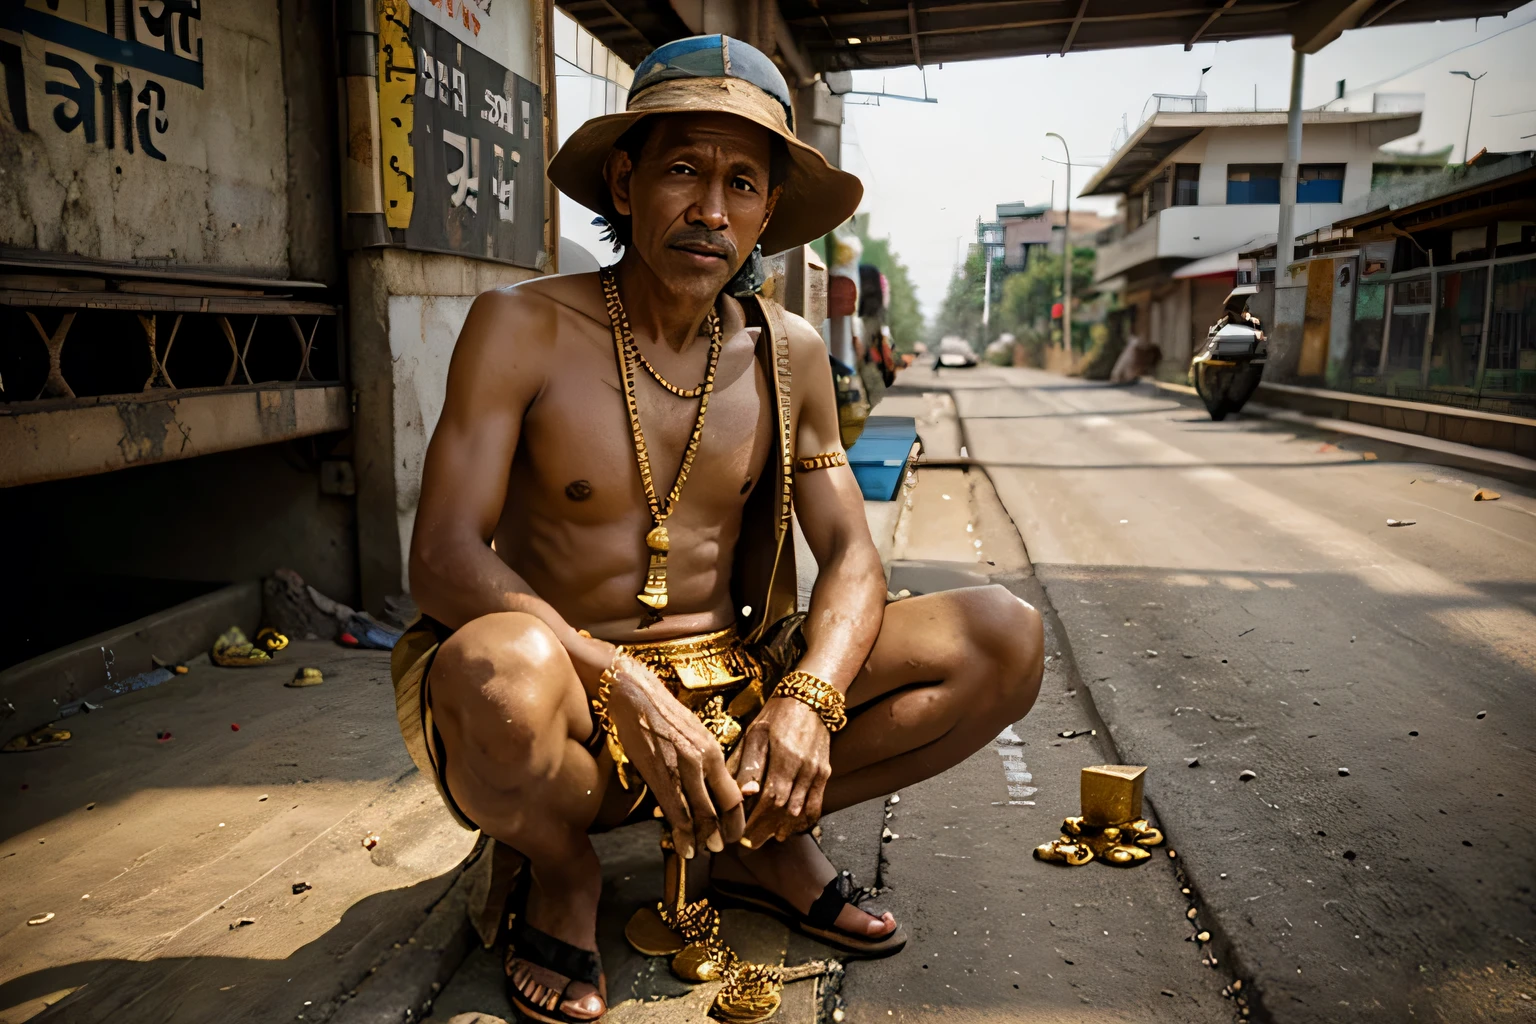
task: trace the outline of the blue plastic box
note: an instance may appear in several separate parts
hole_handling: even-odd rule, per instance
[[[847,452],[849,461],[865,500],[892,501],[898,493],[917,434],[914,417],[870,416],[859,439]]]

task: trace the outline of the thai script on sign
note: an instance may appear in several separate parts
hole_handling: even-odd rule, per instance
[[[543,101],[538,88],[466,41],[457,19],[447,19],[448,0],[377,0],[380,129],[385,223],[399,245],[425,251],[454,252],[536,267],[543,257],[543,193],[536,183],[517,188],[519,174],[537,173],[543,164]],[[493,37],[498,26],[490,18],[491,0],[477,5],[486,31],[481,40]],[[464,12],[463,0],[454,0],[454,12]]]
[[[463,206],[474,212],[479,212],[481,165],[481,139],[442,128],[441,136],[450,153],[445,178],[450,189],[449,204],[455,208]],[[418,72],[423,97],[436,99],[460,115],[469,116],[464,71],[435,58],[423,45],[419,49]],[[515,149],[509,153],[500,144],[493,144],[493,164],[489,180],[489,190],[498,207],[498,218],[507,221],[515,220],[514,193],[514,173],[522,157]],[[484,106],[477,112],[477,116],[509,133],[513,133],[512,100],[487,88],[483,90]],[[520,127],[524,138],[529,136],[530,104],[524,100]]]
[[[141,153],[153,159],[166,160],[158,139],[169,131],[165,78],[203,89],[203,48],[200,0],[105,0],[105,30],[13,1],[0,6],[0,28],[43,40],[43,93],[55,98],[50,117],[60,132],[80,134],[87,144]],[[22,46],[0,40],[0,64],[10,117],[18,131],[32,132]]]

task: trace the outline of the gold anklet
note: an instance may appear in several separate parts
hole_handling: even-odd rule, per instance
[[[618,779],[623,789],[628,790],[630,785],[625,766],[630,763],[619,739],[616,727],[608,712],[612,685],[617,681],[613,668],[621,656],[626,656],[627,652],[622,645],[615,645],[613,656],[608,667],[604,669],[599,678],[596,696],[591,701],[592,712],[598,726],[606,735],[605,746],[616,767]]]
[[[844,695],[828,682],[802,670],[794,670],[781,677],[771,696],[796,699],[810,707],[820,716],[829,731],[836,732],[846,724],[846,704]]]
[[[801,472],[807,472],[847,465],[847,457],[844,451],[839,450],[814,455],[796,460],[796,469]]]

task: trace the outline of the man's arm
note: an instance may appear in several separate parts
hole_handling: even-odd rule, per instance
[[[796,474],[795,507],[802,531],[819,567],[804,632],[808,652],[797,666],[846,693],[873,646],[883,621],[886,579],[865,518],[861,492],[850,467],[846,465]],[[744,794],[763,793],[747,822],[746,841],[757,847],[773,836],[781,840],[819,820],[824,786],[830,774],[830,735],[816,712],[796,699],[771,699],[744,740],[740,782]],[[842,451],[835,393],[826,349],[818,332],[800,317],[786,315],[798,415],[795,452],[797,458]]]
[[[804,631],[808,651],[798,667],[826,681],[845,694],[873,646],[882,624],[886,590],[884,572],[865,517],[862,493],[850,466],[796,473],[794,492],[797,520],[819,567]],[[822,338],[805,320],[787,315],[791,346],[791,363],[800,403],[796,442],[796,459],[843,450],[832,375]]]
[[[518,444],[524,414],[544,384],[557,327],[557,311],[551,300],[510,290],[485,292],[474,301],[462,329],[451,360],[443,410],[427,450],[411,547],[409,572],[413,595],[422,610],[452,629],[489,613],[515,611],[532,614],[547,624],[568,652],[588,693],[595,693],[597,678],[612,658],[612,645],[580,635],[489,547],[506,500],[510,468]]]

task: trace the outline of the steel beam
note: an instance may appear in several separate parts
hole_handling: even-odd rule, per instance
[[[916,16],[916,2],[908,2],[908,20],[913,58],[914,62],[920,70],[923,66]]]
[[[1061,55],[1065,56],[1071,48],[1086,14],[1089,0],[1081,0],[1077,13],[1070,26],[1061,50]]]
[[[1302,54],[1314,54],[1338,37],[1345,30],[1355,27],[1377,0],[1306,0],[1287,18],[1293,37],[1293,48]]]
[[[1185,44],[1184,49],[1188,52],[1205,32],[1215,23],[1222,13],[1234,6],[1236,0],[1226,0],[1221,9],[1213,10],[1200,27]]]

